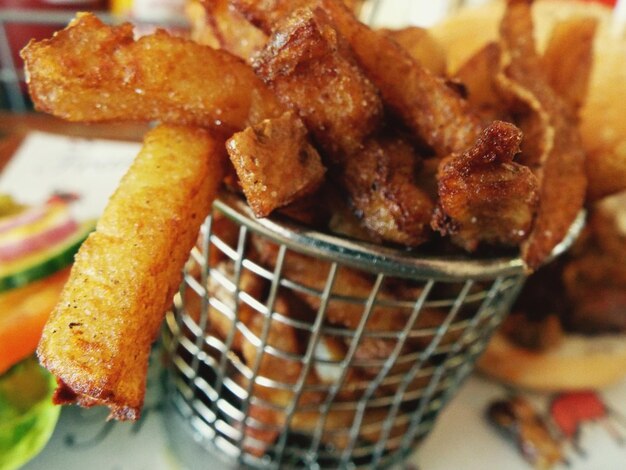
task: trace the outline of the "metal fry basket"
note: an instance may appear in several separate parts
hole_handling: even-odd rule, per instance
[[[519,258],[474,260],[463,258],[427,257],[314,232],[289,222],[254,218],[245,204],[235,197],[222,197],[203,226],[198,247],[193,250],[174,310],[168,314],[164,331],[164,345],[170,366],[168,402],[172,440],[180,455],[193,468],[198,468],[201,453],[194,456],[191,447],[213,454],[234,467],[269,468],[384,468],[403,461],[432,428],[437,416],[473,368],[474,362],[511,306],[525,279],[523,264]],[[582,222],[577,222],[570,237],[555,250],[555,255],[566,248]]]

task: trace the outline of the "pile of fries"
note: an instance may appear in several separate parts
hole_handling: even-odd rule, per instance
[[[591,39],[571,43],[581,60],[569,75],[578,79],[556,84],[546,74],[532,40],[531,1],[510,0],[500,26],[500,40],[481,50],[462,67],[457,79],[445,76],[445,55],[428,33],[416,27],[400,31],[374,30],[359,21],[351,8],[339,0],[203,0],[191,6],[205,18],[192,41],[160,31],[135,39],[131,25],[107,26],[91,14],[79,14],[68,27],[50,39],[29,44],[23,51],[31,96],[38,109],[70,121],[156,121],[161,123],[145,137],[144,147],[109,204],[95,231],[81,249],[62,299],[48,322],[38,353],[42,361],[59,379],[57,401],[108,405],[115,419],[137,419],[142,408],[148,351],[181,278],[180,271],[222,182],[232,191],[241,192],[258,218],[277,212],[357,238],[421,250],[424,243],[440,237],[469,252],[492,246],[518,247],[530,270],[539,267],[563,238],[584,204],[585,188],[584,155],[577,129],[577,110],[584,99],[585,81],[591,70]],[[337,274],[338,289],[369,292],[372,284],[348,270]],[[374,316],[375,328],[398,331],[406,318],[384,309]],[[329,313],[329,321],[355,329],[362,312],[346,309]],[[295,257],[284,261],[284,268],[311,278],[320,268]],[[387,355],[392,341],[360,346],[364,354]],[[246,362],[256,362],[256,349],[237,336],[235,340]],[[277,253],[259,243],[258,256],[269,266],[275,265]],[[271,331],[268,341],[297,342],[290,331]],[[261,367],[282,376],[297,372],[262,360]],[[258,330],[259,315],[241,316],[252,332]],[[224,337],[233,325],[217,320],[213,328]],[[229,270],[222,260],[212,260],[216,269]],[[423,317],[436,325],[441,316]],[[580,34],[575,25],[565,35]]]

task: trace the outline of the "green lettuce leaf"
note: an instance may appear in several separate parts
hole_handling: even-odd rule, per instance
[[[12,367],[8,372],[0,377],[0,470],[14,470],[25,464],[42,450],[50,438],[58,419],[61,407],[53,405],[51,398],[56,385],[54,378],[46,370],[41,367],[33,356]]]

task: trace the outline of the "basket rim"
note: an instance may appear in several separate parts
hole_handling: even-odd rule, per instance
[[[315,230],[288,219],[276,217],[256,218],[244,199],[237,195],[223,191],[214,203],[215,208],[237,223],[278,243],[284,244],[288,248],[298,252],[362,270],[396,277],[416,279],[432,279],[441,281],[483,280],[506,276],[526,275],[529,271],[525,263],[519,255],[510,257],[502,256],[490,258],[473,258],[469,255],[432,255],[355,240]],[[577,238],[585,224],[586,212],[581,210],[565,237],[553,250],[547,262],[563,254]]]

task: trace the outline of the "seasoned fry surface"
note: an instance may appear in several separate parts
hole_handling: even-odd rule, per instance
[[[135,41],[131,25],[127,24],[115,27],[106,26],[92,14],[80,14],[67,28],[48,40],[30,43],[23,51],[31,96],[38,109],[68,120],[86,122],[125,120],[159,121],[202,126],[225,131],[242,130],[248,123],[252,114],[263,119],[283,114],[276,99],[243,61],[227,53],[158,31]]]
[[[41,362],[57,376],[62,386],[56,398],[63,401],[76,401],[85,405],[106,404],[111,408],[111,416],[120,419],[137,419],[143,402],[148,355],[164,315],[181,280],[181,270],[195,241],[200,224],[208,213],[223,174],[224,155],[219,142],[204,131],[186,127],[162,126],[150,132],[139,155],[112,197],[94,232],[83,245],[78,254],[69,280],[58,304],[45,328],[38,351]]]
[[[502,61],[502,73],[497,77],[504,93],[512,94],[530,110],[520,124],[530,145],[523,154],[522,162],[528,164],[539,178],[540,204],[532,232],[522,245],[522,257],[532,269],[539,267],[553,249],[564,237],[583,206],[586,192],[585,155],[573,112],[554,92],[548,83],[534,45],[530,2],[526,0],[513,0],[508,3],[501,25]]]
[[[578,111],[584,103],[587,96],[593,61],[593,48],[594,38],[598,24],[598,20],[591,17],[581,17],[567,20],[557,24],[553,30],[547,48],[542,57],[542,64],[547,72],[548,81],[554,90],[574,111]]]
[[[434,205],[429,195],[417,185],[416,180],[420,163],[412,146],[405,140],[397,136],[378,136],[367,141],[363,149],[347,160],[340,176],[345,185],[352,204],[365,227],[374,234],[388,241],[409,246],[416,246],[428,239],[431,234],[429,224],[434,209]]]
[[[246,0],[231,0],[231,3],[269,33],[276,27],[277,19],[292,13],[299,7],[319,8],[326,13],[339,33],[347,40],[366,75],[379,89],[386,103],[422,141],[432,147],[439,156],[444,156],[453,151],[463,151],[473,143],[482,129],[480,121],[469,109],[466,102],[440,78],[435,76],[392,39],[371,29],[359,21],[347,7],[337,0],[301,0],[294,2],[272,0],[257,2]]]
[[[248,203],[257,217],[266,217],[275,209],[286,205],[315,191],[321,184],[325,175],[325,169],[318,153],[308,140],[306,129],[298,117],[292,112],[288,112],[279,118],[266,120],[231,137],[227,142],[227,151],[236,170]]]
[[[343,156],[352,154],[362,146],[363,140],[380,125],[382,117],[382,105],[376,88],[363,74],[355,62],[344,39],[338,35],[322,10],[299,10],[278,24],[266,47],[255,64],[256,71],[274,91],[283,104],[297,111],[322,149],[326,151],[332,159],[339,160]]]
[[[452,236],[456,242],[470,251],[474,251],[481,242],[516,246],[527,237],[531,229],[538,203],[538,184],[537,179],[530,169],[513,161],[514,156],[518,153],[522,136],[520,131],[512,124],[496,121],[485,130],[475,146],[461,156],[452,156],[442,161],[439,170],[439,204],[437,213],[433,221],[433,226],[441,232]]]
[[[247,21],[242,14],[229,6],[228,0],[193,0],[186,3],[186,13],[191,22],[191,35],[196,42],[227,51],[247,61],[251,59],[264,45],[267,39],[266,35]]]

